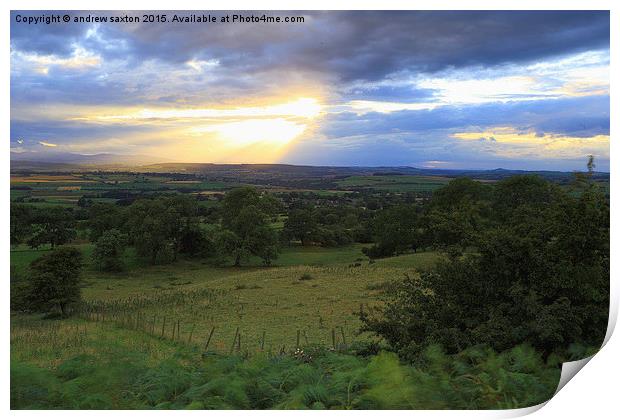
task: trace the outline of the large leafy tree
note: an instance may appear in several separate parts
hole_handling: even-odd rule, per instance
[[[27,302],[31,309],[48,312],[57,310],[65,316],[70,305],[76,303],[80,300],[80,275],[82,264],[81,253],[74,247],[64,247],[52,251],[40,257],[31,263],[27,291],[28,297]]]
[[[126,247],[127,239],[126,235],[122,234],[119,230],[115,229],[107,230],[100,236],[95,245],[92,256],[93,261],[98,268],[102,271],[121,271],[123,268],[122,258]]]
[[[373,223],[373,235],[376,245],[365,251],[371,257],[382,257],[401,254],[407,251],[415,250],[420,246],[421,234],[418,226],[419,214],[416,205],[397,205],[384,210],[378,213]]]
[[[51,207],[43,209],[43,208],[34,210],[30,219],[31,230],[31,235],[27,241],[28,245],[32,248],[37,248],[42,245],[49,244],[53,250],[58,245],[65,244],[75,238],[77,233],[75,228],[76,224],[73,214],[70,210],[62,207]]]
[[[487,227],[491,210],[490,205],[493,190],[489,186],[467,178],[456,178],[441,188],[434,192],[431,200],[423,215],[420,219],[420,223],[423,233],[422,243],[440,249],[461,252],[468,247],[476,243],[479,233]]]
[[[128,209],[125,221],[124,228],[139,255],[150,259],[151,263],[164,262],[177,259],[179,253],[184,250],[189,254],[199,254],[197,250],[186,248],[202,243],[187,237],[196,235],[199,220],[196,200],[190,197],[178,195],[148,199],[137,200]]]
[[[219,251],[233,257],[234,265],[238,266],[251,255],[260,256],[264,264],[269,265],[273,259],[277,258],[277,234],[269,224],[270,220],[275,214],[280,205],[272,196],[262,195],[253,187],[241,187],[228,192],[223,201],[223,217],[222,221],[223,231],[219,233],[216,241]]]
[[[234,188],[225,195],[222,205],[222,225],[228,229],[234,229],[233,225],[238,224],[238,218],[243,210],[251,206],[255,208],[265,217],[270,218],[276,215],[280,208],[280,204],[277,199],[268,194],[261,194],[255,187],[244,187]]]
[[[93,203],[88,209],[88,221],[87,225],[89,229],[89,237],[92,242],[96,242],[103,233],[112,229],[119,229],[123,226],[125,219],[124,208],[121,207],[115,204],[107,203]]]
[[[302,245],[307,245],[317,237],[318,224],[316,220],[316,215],[314,209],[308,206],[306,207],[301,207],[293,208],[289,211],[287,220],[285,222],[283,232],[283,236],[290,241],[291,240],[299,240]]]

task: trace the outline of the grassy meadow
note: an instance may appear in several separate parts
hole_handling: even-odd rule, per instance
[[[422,253],[388,258],[370,265],[368,261],[339,262],[357,254],[347,249],[332,263],[333,251],[287,249],[280,267],[211,268],[189,260],[167,266],[134,268],[118,275],[103,275],[87,269],[84,279],[83,298],[93,311],[66,319],[42,319],[41,315],[15,315],[11,317],[11,404],[12,408],[129,409],[429,409],[515,408],[537,404],[551,397],[559,379],[560,370],[554,357],[544,362],[532,348],[524,346],[499,354],[482,346],[451,359],[438,348],[430,348],[417,367],[401,363],[395,354],[382,352],[374,356],[360,357],[350,353],[371,344],[376,338],[357,334],[360,319],[354,314],[362,305],[376,305],[385,280],[397,280],[407,273],[411,275],[439,258],[438,254]],[[318,264],[296,265],[309,260]],[[44,251],[32,251],[31,258]]]
[[[432,252],[404,255],[371,262],[361,252],[361,244],[332,249],[316,247],[289,247],[284,249],[272,267],[262,267],[259,262],[238,268],[232,267],[214,268],[204,261],[184,260],[174,264],[154,266],[143,265],[129,249],[125,258],[127,270],[117,274],[101,273],[88,264],[92,248],[91,244],[78,245],[84,256],[87,268],[83,276],[82,296],[87,304],[113,308],[106,311],[140,314],[148,324],[148,331],[155,330],[160,337],[163,326],[165,336],[171,336],[174,321],[180,328],[179,338],[185,342],[192,334],[192,343],[204,343],[212,328],[215,328],[210,347],[215,350],[226,351],[231,347],[237,328],[242,338],[242,347],[249,352],[262,346],[266,349],[294,348],[298,343],[298,330],[300,343],[309,344],[333,345],[332,330],[336,331],[336,344],[368,339],[358,336],[360,307],[377,305],[382,282],[402,279],[405,274],[415,275],[416,270],[426,268],[440,257]],[[20,248],[11,252],[11,261],[16,270],[23,271],[31,261],[44,254],[48,250],[31,250]]]

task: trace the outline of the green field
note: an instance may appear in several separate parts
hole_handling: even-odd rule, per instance
[[[421,176],[399,175],[377,175],[373,176],[351,176],[337,182],[341,188],[373,189],[375,190],[393,192],[431,192],[439,188],[448,183],[451,179],[443,177]]]
[[[428,268],[439,256],[434,253],[417,253],[379,260],[371,264],[361,252],[361,244],[338,248],[302,247],[286,247],[272,267],[261,267],[259,260],[250,260],[246,266],[239,268],[232,267],[214,268],[204,261],[184,260],[171,265],[145,266],[129,251],[125,258],[127,271],[117,274],[98,273],[90,264],[91,244],[77,246],[82,250],[86,265],[82,293],[86,302],[114,305],[115,311],[135,313],[140,312],[160,334],[166,316],[168,328],[163,334],[171,334],[171,321],[179,322],[181,335],[187,338],[193,329],[192,338],[198,342],[205,339],[214,326],[213,348],[223,351],[229,347],[238,328],[248,350],[256,349],[264,334],[266,347],[295,346],[298,329],[303,339],[316,344],[330,344],[332,329],[338,330],[338,340],[353,341],[366,338],[357,336],[359,321],[357,314],[362,304],[367,307],[377,304],[378,286],[387,281],[400,280],[406,273],[412,275],[419,269]],[[19,248],[11,252],[11,263],[18,270],[24,270],[29,263],[47,251]]]

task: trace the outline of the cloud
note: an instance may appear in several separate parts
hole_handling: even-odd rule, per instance
[[[94,122],[130,122],[134,121],[141,122],[152,120],[216,119],[223,118],[266,117],[280,116],[306,118],[314,118],[320,114],[322,107],[315,98],[299,98],[295,100],[279,104],[273,104],[262,106],[250,106],[230,108],[169,108],[128,110],[118,114],[105,114],[78,116],[70,119],[77,121]]]
[[[53,148],[58,146],[57,144],[45,142],[43,141],[39,141],[38,144],[45,147],[49,147]]]
[[[575,159],[593,155],[598,158],[609,159],[609,143],[610,139],[608,135],[598,135],[590,137],[575,137],[553,134],[541,134],[533,132],[521,132],[512,127],[496,127],[480,132],[459,132],[452,134],[452,137],[462,141],[481,143],[492,143],[488,146],[484,146],[485,151],[499,156],[511,158],[530,158]]]
[[[591,140],[609,135],[609,12],[570,11],[368,12],[265,12],[269,15],[302,15],[306,22],[297,24],[198,24],[176,25],[116,24],[27,25],[14,22],[17,14],[36,16],[53,12],[15,11],[11,13],[11,144],[44,155],[52,150],[38,143],[54,144],[64,151],[136,153],[205,161],[253,159],[271,136],[287,144],[286,149],[269,157],[283,162],[323,164],[509,167],[543,161],[533,155],[523,159],[522,143],[558,154],[546,160],[553,166],[569,168],[582,164],[576,157],[551,148],[551,144],[562,145],[560,138],[570,139],[570,145],[592,146]],[[509,142],[496,127],[509,127],[521,136],[522,142]],[[453,136],[459,133],[487,133],[486,141],[469,141]],[[65,12],[72,16],[88,14],[112,16],[126,12]],[[195,12],[160,12],[185,16]],[[609,144],[600,141],[600,153]],[[141,17],[143,12],[126,13]]]
[[[451,130],[472,127],[486,127],[511,125],[522,129],[586,137],[597,134],[609,134],[609,96],[592,96],[588,97],[563,98],[540,101],[536,100],[501,103],[487,103],[462,106],[457,104],[453,105],[438,106],[432,109],[410,110],[401,110],[388,113],[370,112],[359,115],[354,112],[344,112],[326,115],[322,122],[322,132],[326,137],[333,138],[348,136],[365,135],[369,136],[388,133],[420,132],[447,129]]]
[[[365,80],[379,80],[397,71],[422,72],[437,72],[445,69],[478,66],[495,66],[510,63],[533,63],[544,57],[556,57],[596,49],[607,49],[609,45],[609,11],[482,11],[454,12],[446,11],[264,12],[268,15],[303,15],[305,23],[283,25],[245,24],[214,24],[206,29],[204,25],[141,25],[138,31],[135,25],[26,25],[15,22],[15,15],[37,15],[41,12],[13,12],[11,21],[12,48],[26,52],[63,57],[72,54],[71,43],[82,45],[107,59],[131,57],[132,65],[147,60],[156,60],[174,63],[199,62],[218,62],[222,67],[239,72],[259,72],[271,70],[274,66],[291,71],[314,72],[332,76],[342,81]],[[197,12],[162,12],[171,17],[175,13],[185,15]],[[99,15],[122,14],[113,12],[92,12]],[[144,12],[127,12],[140,17]],[[67,12],[72,15],[86,12]]]
[[[81,70],[100,65],[101,61],[100,57],[80,47],[75,47],[70,57],[63,58],[53,55],[41,55],[34,53],[22,53],[16,50],[12,54],[12,60],[24,63],[13,64],[19,69],[20,64],[37,73],[47,75],[50,69],[56,67],[67,69]]]

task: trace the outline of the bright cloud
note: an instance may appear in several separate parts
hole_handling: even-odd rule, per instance
[[[35,72],[40,74],[47,75],[50,68],[57,67],[64,69],[75,69],[79,70],[99,66],[101,63],[101,57],[76,45],[71,56],[66,58],[59,57],[55,55],[42,55],[30,53],[14,52],[12,55],[13,59],[22,61]]]
[[[544,157],[577,159],[591,154],[598,158],[609,159],[609,145],[610,139],[608,135],[598,135],[590,137],[573,137],[554,134],[540,134],[533,132],[521,132],[511,127],[497,127],[482,131],[461,132],[453,133],[452,138],[464,141],[476,142],[488,151],[499,156],[516,158],[534,156],[538,158]]]
[[[38,144],[45,147],[55,147],[59,146],[57,144],[41,141],[39,141]]]
[[[316,99],[308,98],[300,98],[293,101],[276,104],[253,107],[209,108],[197,108],[153,109],[149,108],[137,110],[127,110],[120,114],[111,115],[107,114],[93,115],[74,117],[73,120],[94,121],[124,121],[157,120],[208,119],[229,118],[286,116],[291,117],[312,118],[316,117],[320,114],[322,107]]]

